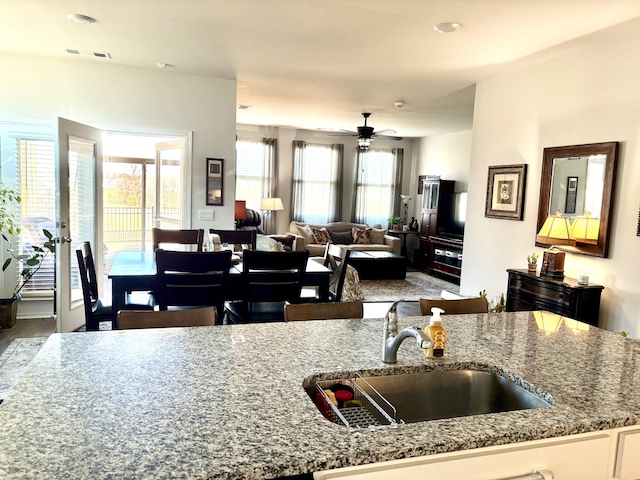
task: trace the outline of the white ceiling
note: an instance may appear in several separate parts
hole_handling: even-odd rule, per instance
[[[493,75],[575,50],[593,41],[594,33],[640,16],[640,0],[125,0],[0,0],[0,51],[155,69],[157,61],[168,64],[163,74],[187,74],[238,80],[237,103],[252,105],[250,110],[238,111],[237,123],[311,129],[354,129],[363,123],[361,112],[373,112],[368,124],[379,130],[391,128],[403,136],[419,137],[471,128],[475,84]],[[432,27],[439,22],[458,22],[463,27],[455,34],[437,34]],[[89,14],[97,22],[81,26],[64,18],[67,13]],[[68,55],[64,49],[110,53],[110,59]],[[400,111],[393,106],[398,99],[406,103]]]

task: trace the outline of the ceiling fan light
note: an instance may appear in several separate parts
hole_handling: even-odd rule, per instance
[[[357,139],[357,143],[360,148],[360,149],[365,150],[369,148],[372,142],[372,138],[358,137]]]

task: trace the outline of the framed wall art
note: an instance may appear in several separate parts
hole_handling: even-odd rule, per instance
[[[206,166],[207,170],[206,181],[206,205],[221,206],[223,205],[223,160],[221,159],[207,158],[207,162]]]
[[[485,217],[522,221],[526,180],[527,165],[488,166],[488,176],[486,202],[485,213]]]

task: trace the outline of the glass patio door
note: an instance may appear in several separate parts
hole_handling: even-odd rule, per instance
[[[91,242],[98,279],[102,276],[103,257],[101,216],[95,215],[101,207],[97,190],[98,183],[96,179],[102,177],[101,164],[101,145],[102,131],[97,129],[58,117],[57,124],[56,167],[57,213],[58,240],[56,256],[56,319],[58,332],[70,332],[85,324],[82,292],[75,249],[85,241]]]

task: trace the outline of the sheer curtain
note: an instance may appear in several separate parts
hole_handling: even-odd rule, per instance
[[[239,138],[236,143],[236,200],[246,200],[246,207],[260,212],[260,205],[263,198],[275,197],[277,188],[277,172],[276,168],[277,140],[269,138],[257,139]],[[275,219],[271,212],[262,212],[262,228],[266,231],[275,231]]]
[[[308,144],[302,141],[293,141],[293,170],[291,219],[298,221],[315,224],[332,222],[340,219],[342,206],[341,201],[343,157],[344,146],[340,144],[327,145],[321,144]]]
[[[366,223],[370,225],[380,224],[384,227],[388,224],[387,220],[390,215],[400,215],[400,200],[403,159],[403,149],[371,149],[358,152],[357,163],[357,178],[354,196],[352,220],[357,223]]]

